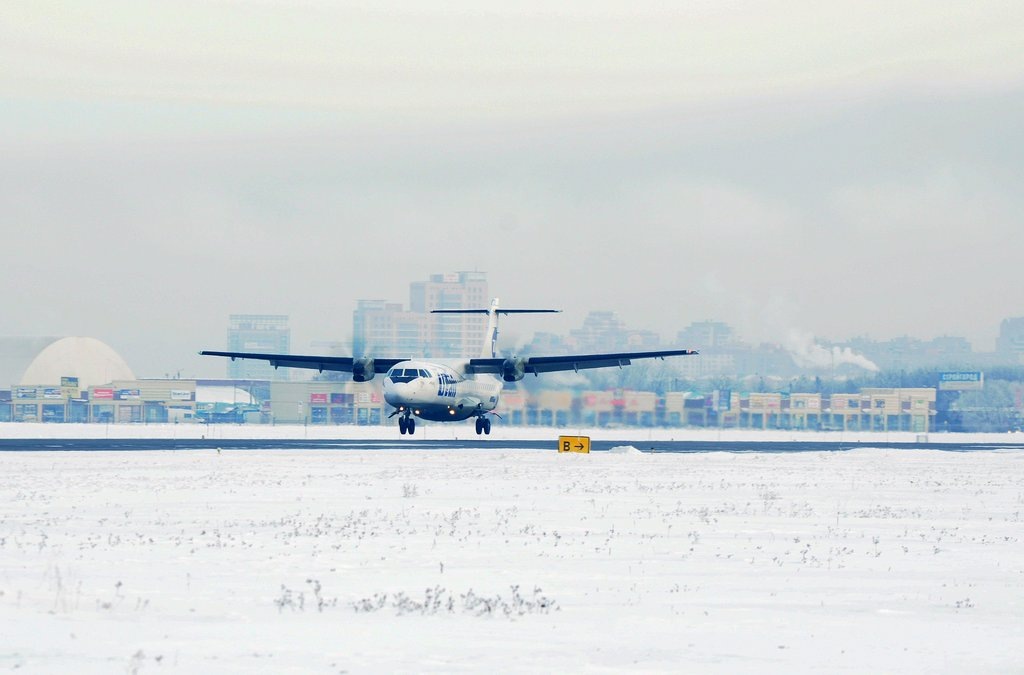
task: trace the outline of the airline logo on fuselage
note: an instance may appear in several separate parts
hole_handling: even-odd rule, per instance
[[[455,377],[447,373],[439,373],[439,385],[437,395],[440,397],[449,397],[454,398],[456,395],[456,385],[457,381]]]

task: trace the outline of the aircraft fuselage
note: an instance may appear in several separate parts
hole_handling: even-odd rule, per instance
[[[386,402],[401,411],[409,411],[418,418],[434,421],[458,421],[485,414],[493,410],[497,405],[502,383],[498,378],[484,374],[466,377],[463,364],[447,364],[416,360],[399,362],[384,376],[383,393]]]

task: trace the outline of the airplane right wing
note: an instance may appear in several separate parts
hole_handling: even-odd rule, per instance
[[[694,350],[680,349],[672,350],[553,356],[535,356],[523,358],[476,358],[469,361],[467,370],[477,373],[501,374],[506,381],[515,381],[527,373],[537,374],[547,372],[563,371],[628,366],[633,359],[664,358],[668,356],[693,355],[699,354]]]

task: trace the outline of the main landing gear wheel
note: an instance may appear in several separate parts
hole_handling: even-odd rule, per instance
[[[477,417],[475,423],[476,428],[476,432],[478,435],[482,434],[490,434],[491,426],[491,422],[489,419],[482,417]]]

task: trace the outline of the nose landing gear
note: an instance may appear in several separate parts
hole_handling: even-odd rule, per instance
[[[400,433],[403,435],[407,433],[410,435],[414,434],[415,430],[415,418],[411,416],[407,411],[404,415],[400,416],[398,421]]]
[[[491,430],[491,421],[487,417],[480,416],[475,419],[476,432],[478,435],[483,434],[489,435]]]

